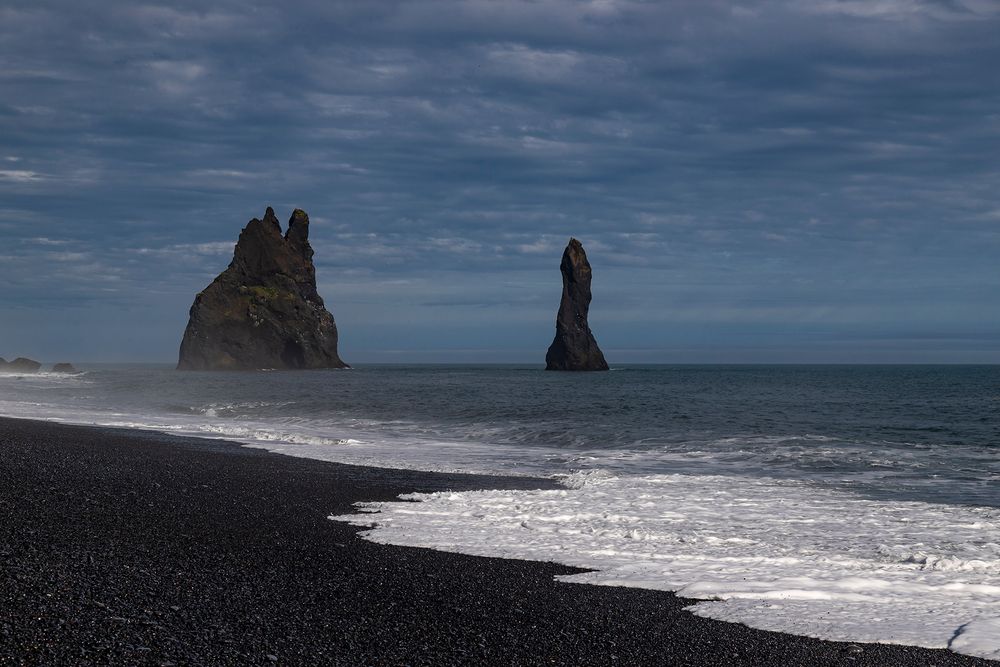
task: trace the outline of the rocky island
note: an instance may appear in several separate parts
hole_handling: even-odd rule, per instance
[[[8,363],[5,359],[0,358],[0,372],[9,373],[37,373],[41,367],[41,363],[24,357],[19,357]]]
[[[272,208],[268,207],[262,220],[253,218],[241,232],[231,263],[210,285],[196,296],[180,348],[178,370],[234,370],[346,368],[337,351],[338,333],[334,319],[317,291],[312,248],[308,241],[309,217],[300,208],[293,211],[284,235]]]
[[[557,316],[555,337],[546,354],[546,370],[585,371],[609,370],[608,365],[588,324],[589,307],[592,299],[591,287],[592,271],[582,244],[576,238],[571,238],[564,252],[560,266],[563,285],[562,296]]]

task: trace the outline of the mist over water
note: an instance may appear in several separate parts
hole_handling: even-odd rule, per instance
[[[230,439],[281,453],[333,461],[414,469],[555,476],[564,482],[564,490],[413,494],[414,503],[378,503],[363,509],[376,513],[331,517],[365,526],[370,540],[495,556],[551,560],[594,570],[570,579],[587,583],[659,588],[702,600],[693,612],[762,628],[832,639],[908,643],[1000,659],[1000,366],[627,366],[596,374],[548,373],[531,366],[368,366],[344,371],[201,373],[151,367],[94,367],[79,375],[0,376],[0,414]]]

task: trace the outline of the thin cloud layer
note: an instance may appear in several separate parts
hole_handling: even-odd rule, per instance
[[[558,257],[570,234],[584,241],[596,270],[592,323],[609,358],[624,361],[1000,361],[998,176],[995,157],[1000,149],[1000,8],[985,0],[688,1],[657,3],[607,0],[342,2],[240,2],[148,4],[43,2],[8,2],[0,13],[0,228],[3,233],[0,355],[102,359],[169,359],[174,356],[192,296],[226,265],[239,228],[270,203],[284,216],[296,205],[311,212],[321,290],[341,325],[345,360],[450,359],[450,349],[483,360],[534,360],[544,353],[559,297]]]

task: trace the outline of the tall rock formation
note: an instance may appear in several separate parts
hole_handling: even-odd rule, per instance
[[[608,365],[589,327],[588,320],[589,307],[592,299],[591,289],[592,271],[582,244],[572,237],[562,257],[561,268],[563,287],[562,296],[557,316],[555,337],[546,354],[546,370],[589,371],[608,370]]]
[[[178,370],[228,370],[346,368],[337,351],[338,333],[334,319],[317,292],[312,248],[308,242],[309,218],[300,208],[293,212],[284,235],[272,209],[268,206],[263,220],[253,218],[241,232],[231,263],[208,287],[196,296],[180,348]]]

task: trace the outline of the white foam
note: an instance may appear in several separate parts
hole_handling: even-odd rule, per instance
[[[482,555],[555,561],[598,570],[566,578],[578,582],[663,589],[706,600],[691,608],[694,613],[763,628],[830,639],[881,641],[939,647],[997,659],[1000,645],[1000,533],[997,510],[916,503],[880,502],[792,482],[724,476],[648,475],[649,467],[674,471],[747,470],[748,461],[795,460],[807,440],[814,458],[827,450],[832,462],[863,446],[824,445],[824,435],[727,438],[688,444],[676,450],[573,449],[497,442],[489,425],[465,441],[446,441],[414,422],[348,418],[324,423],[288,416],[270,420],[253,418],[258,409],[280,403],[208,403],[168,413],[129,413],[126,408],[108,409],[41,391],[26,395],[23,388],[91,383],[81,376],[0,377],[0,415],[154,430],[178,434],[230,439],[283,454],[346,463],[426,470],[557,476],[568,488],[555,491],[413,495],[420,502],[366,505],[373,514],[338,517],[356,523],[379,522],[370,539]]]
[[[347,425],[333,426],[320,423],[281,423],[225,416],[224,411],[255,406],[251,403],[211,404],[190,409],[189,414],[140,415],[90,407],[76,407],[39,401],[7,400],[0,394],[0,415],[12,417],[86,425],[158,431],[178,435],[230,440],[279,454],[347,464],[439,472],[454,472],[514,475],[545,474],[545,462],[559,450],[548,452],[536,449],[502,446],[485,447],[474,444],[414,436],[407,438],[388,436],[381,431],[384,422],[353,420]]]
[[[690,608],[696,614],[766,629],[841,641],[898,643],[953,650],[982,657],[1000,658],[1000,513],[997,509],[871,500],[788,481],[722,476],[655,475],[620,477],[592,474],[572,479],[576,488],[542,491],[487,491],[406,495],[403,499],[421,501],[365,504],[366,513],[330,518],[372,528],[363,535],[372,541],[489,556],[552,561],[596,571],[562,577],[565,581],[662,589],[704,601]]]
[[[264,408],[286,407],[292,405],[294,401],[244,401],[240,402],[218,403],[211,403],[204,406],[195,406],[190,408],[191,413],[203,415],[210,417],[242,417]]]
[[[4,388],[20,389],[27,385],[31,385],[38,388],[42,388],[61,385],[90,383],[86,372],[66,373],[47,371],[38,371],[33,373],[13,372],[0,371],[0,382]]]
[[[973,621],[962,626],[951,641],[950,648],[958,653],[964,653],[994,660],[1000,660],[1000,649],[997,645],[1000,637],[1000,616]]]

